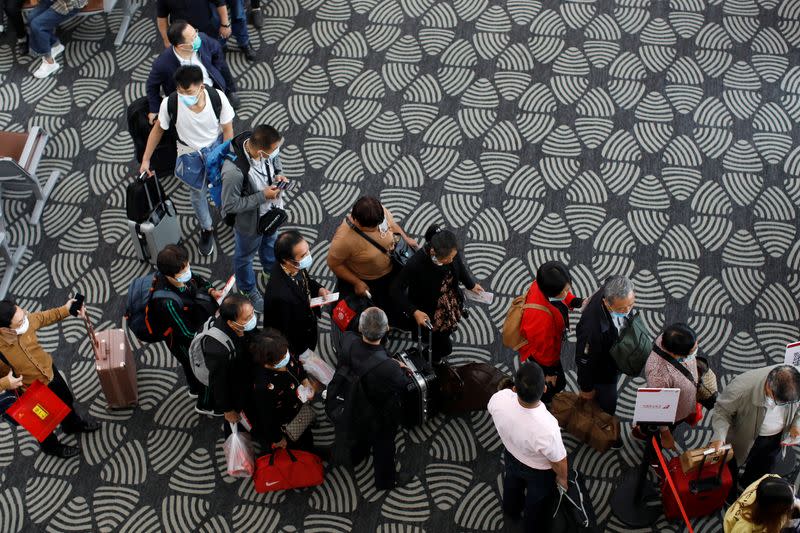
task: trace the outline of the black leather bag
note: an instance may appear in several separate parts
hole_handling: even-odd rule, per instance
[[[404,267],[410,258],[414,255],[415,251],[402,237],[398,232],[393,234],[394,245],[392,249],[388,250],[366,234],[361,230],[347,217],[346,222],[350,228],[383,253],[388,255],[392,261],[400,267]]]
[[[258,225],[258,232],[266,236],[269,236],[275,233],[281,225],[285,223],[288,218],[288,215],[284,209],[274,207],[259,218]]]

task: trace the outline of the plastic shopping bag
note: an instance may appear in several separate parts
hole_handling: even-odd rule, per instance
[[[237,424],[231,423],[230,425],[232,433],[227,439],[224,444],[224,449],[227,466],[227,474],[233,477],[238,477],[247,478],[253,476],[255,469],[255,462],[254,453],[251,440],[248,433],[239,433]]]
[[[306,372],[322,384],[326,386],[329,384],[333,377],[335,370],[320,357],[310,350],[307,350],[298,357]]]

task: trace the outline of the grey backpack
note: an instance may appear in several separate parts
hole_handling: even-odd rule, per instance
[[[189,347],[188,353],[193,372],[198,381],[207,386],[209,385],[209,371],[207,367],[202,347],[203,339],[208,336],[216,340],[228,348],[230,354],[235,353],[235,347],[232,341],[228,335],[214,325],[216,319],[212,316],[205,322],[201,331],[195,335]]]

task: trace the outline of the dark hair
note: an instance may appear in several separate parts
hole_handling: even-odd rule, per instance
[[[294,261],[294,247],[303,241],[304,237],[297,230],[290,230],[284,232],[279,235],[275,243],[274,250],[274,254],[276,259],[279,263],[287,260]]]
[[[0,327],[9,327],[11,323],[16,312],[17,306],[16,302],[11,298],[6,298],[0,302]]]
[[[272,366],[279,362],[285,355],[288,349],[288,343],[285,337],[277,330],[273,328],[265,328],[255,335],[249,345],[250,350],[254,364],[255,363],[262,366],[266,364]]]
[[[780,403],[794,402],[800,400],[800,372],[793,365],[780,365],[770,371],[767,377],[767,381],[772,391],[775,401]]]
[[[176,71],[174,75],[174,81],[179,88],[186,90],[197,84],[203,84],[203,73],[199,66],[195,65],[181,65]]]
[[[383,206],[377,198],[370,196],[361,196],[355,203],[352,209],[351,214],[352,218],[362,226],[368,228],[375,227],[382,223],[385,217]]]
[[[520,399],[526,403],[534,403],[539,401],[544,391],[545,384],[543,371],[539,365],[533,361],[527,360],[525,363],[521,364],[514,380],[517,394]]]
[[[450,230],[440,228],[435,223],[427,229],[424,236],[425,240],[430,246],[437,258],[444,258],[457,249],[458,243],[456,235]]]
[[[220,305],[218,310],[221,317],[225,320],[236,322],[244,305],[248,304],[252,305],[248,298],[240,294],[231,294],[226,296]]]
[[[282,137],[278,131],[273,127],[269,125],[257,125],[253,131],[249,139],[251,144],[256,148],[262,150],[267,150],[275,143],[279,141]]]
[[[754,524],[764,527],[767,533],[779,533],[789,517],[794,503],[794,495],[792,487],[785,479],[778,477],[765,477],[758,485],[756,489],[756,497],[754,501],[741,509],[741,516],[746,520]]]
[[[538,269],[536,275],[536,280],[538,287],[543,294],[549,298],[558,296],[564,289],[566,285],[572,282],[571,276],[567,268],[563,263],[556,261],[550,261],[541,265]]]
[[[189,257],[187,250],[181,246],[172,244],[166,246],[158,253],[156,265],[159,272],[166,276],[174,277],[183,270],[188,263]]]
[[[664,349],[673,354],[681,356],[689,355],[697,341],[695,332],[685,323],[676,323],[666,327],[662,335],[662,344]]]
[[[184,20],[176,20],[170,24],[167,30],[167,38],[170,43],[173,47],[183,44],[183,34],[189,24]]]

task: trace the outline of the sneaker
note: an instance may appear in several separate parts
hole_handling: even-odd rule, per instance
[[[249,44],[241,48],[242,51],[245,57],[248,61],[253,61],[256,59],[256,55],[252,46],[252,45]]]
[[[61,458],[70,458],[76,456],[80,453],[80,449],[76,447],[72,446],[66,445],[60,443],[52,448],[42,448],[42,452],[48,455],[52,455]]]
[[[251,21],[254,27],[258,29],[262,28],[264,24],[264,18],[263,13],[260,7],[252,10],[251,13]]]
[[[257,288],[253,288],[248,294],[240,290],[240,293],[248,298],[253,306],[256,313],[263,314],[264,310],[264,301],[263,297]]]
[[[197,393],[190,390],[188,390],[187,393],[190,398],[194,399],[198,398],[198,394]]]
[[[211,409],[201,408],[197,406],[195,406],[194,410],[199,414],[200,414],[212,417],[215,416],[215,412]]]
[[[58,70],[60,66],[58,62],[52,61],[54,62],[50,63],[45,60],[43,60],[40,66],[33,74],[34,77],[40,79],[46,78]]]
[[[199,253],[204,256],[208,256],[212,254],[214,250],[214,243],[213,230],[201,230],[200,235],[199,249]]]
[[[52,58],[54,58],[54,59],[59,55],[64,52],[65,48],[63,44],[59,42],[58,41],[51,49],[50,53]]]

